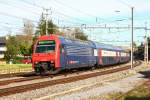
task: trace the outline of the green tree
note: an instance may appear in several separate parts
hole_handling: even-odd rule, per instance
[[[16,36],[17,40],[19,44],[19,50],[20,52],[19,53],[23,55],[27,54],[30,55],[31,55],[32,51],[33,36],[32,36],[34,29],[33,31],[34,28],[32,27],[34,27],[32,22],[28,20],[25,20],[24,23],[23,35],[20,35]]]
[[[24,36],[17,36],[17,41],[20,39],[22,39],[20,43],[19,41],[19,54],[24,55],[26,54],[31,55],[32,51],[32,42],[31,44],[29,40],[28,40],[26,35]],[[31,39],[31,41],[32,41],[32,40]]]
[[[7,51],[5,52],[5,56],[4,57],[7,62],[11,60],[9,59],[15,59],[19,51],[19,45],[17,41],[15,36],[8,36],[8,39],[6,41],[6,45]]]
[[[142,42],[141,45],[140,44],[134,52],[134,55],[135,59],[145,60],[144,59],[144,44]]]
[[[9,59],[13,59],[14,61],[17,60],[17,55],[23,55],[28,54],[29,56],[32,52],[32,46],[33,40],[33,36],[32,36],[34,31],[34,27],[32,22],[28,20],[25,20],[24,23],[24,28],[22,34],[22,35],[11,36],[9,35],[7,40],[6,41],[6,45],[7,51],[5,53],[5,58],[7,62],[11,60]]]
[[[43,13],[40,19],[40,21],[38,27],[38,31],[37,29],[36,33],[37,37],[39,35],[43,36],[41,35],[46,35],[46,21],[43,15]],[[55,34],[59,32],[58,29],[58,27],[54,24],[52,20],[48,20],[47,24],[48,22],[48,34]]]
[[[88,40],[88,36],[86,36],[84,32],[78,28],[76,28],[74,33],[75,35],[76,40],[77,39],[84,40],[84,41]]]
[[[38,27],[37,26],[38,30],[35,32],[35,36],[41,36],[46,35],[46,21],[42,13],[40,20]],[[52,20],[48,20],[48,34],[55,34],[63,36],[67,36],[67,37],[69,36],[65,34],[68,34],[64,32],[60,32],[58,29],[57,25],[53,23],[53,21]],[[69,38],[73,38],[75,36],[76,39],[87,40],[88,40],[88,38],[83,31],[78,28],[74,29],[76,30],[71,30],[71,33],[73,33],[71,37]]]

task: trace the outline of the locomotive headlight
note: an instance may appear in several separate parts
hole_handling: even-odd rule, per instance
[[[54,61],[51,61],[51,63],[54,63]]]
[[[38,62],[35,62],[36,65]]]

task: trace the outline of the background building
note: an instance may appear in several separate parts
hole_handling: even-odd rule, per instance
[[[0,59],[4,58],[4,53],[6,50],[6,37],[0,37]]]

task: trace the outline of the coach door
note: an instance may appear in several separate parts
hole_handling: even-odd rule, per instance
[[[119,52],[117,50],[116,55],[116,63],[119,63]]]
[[[66,66],[66,53],[65,46],[64,45],[60,45],[60,58],[61,68],[65,68]]]

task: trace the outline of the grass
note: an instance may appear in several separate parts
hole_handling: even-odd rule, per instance
[[[33,66],[30,64],[0,64],[0,70],[2,69],[15,68],[13,69],[20,68],[31,68]]]
[[[102,96],[97,96],[93,97],[93,96],[88,98],[88,100],[150,100],[150,81],[149,83],[142,85],[132,90],[126,94],[120,93],[122,92],[117,92],[106,94],[100,95]],[[121,98],[116,98],[119,97]]]
[[[120,100],[150,100],[150,82],[149,82],[145,84],[144,84],[129,92],[125,95],[120,98]]]

